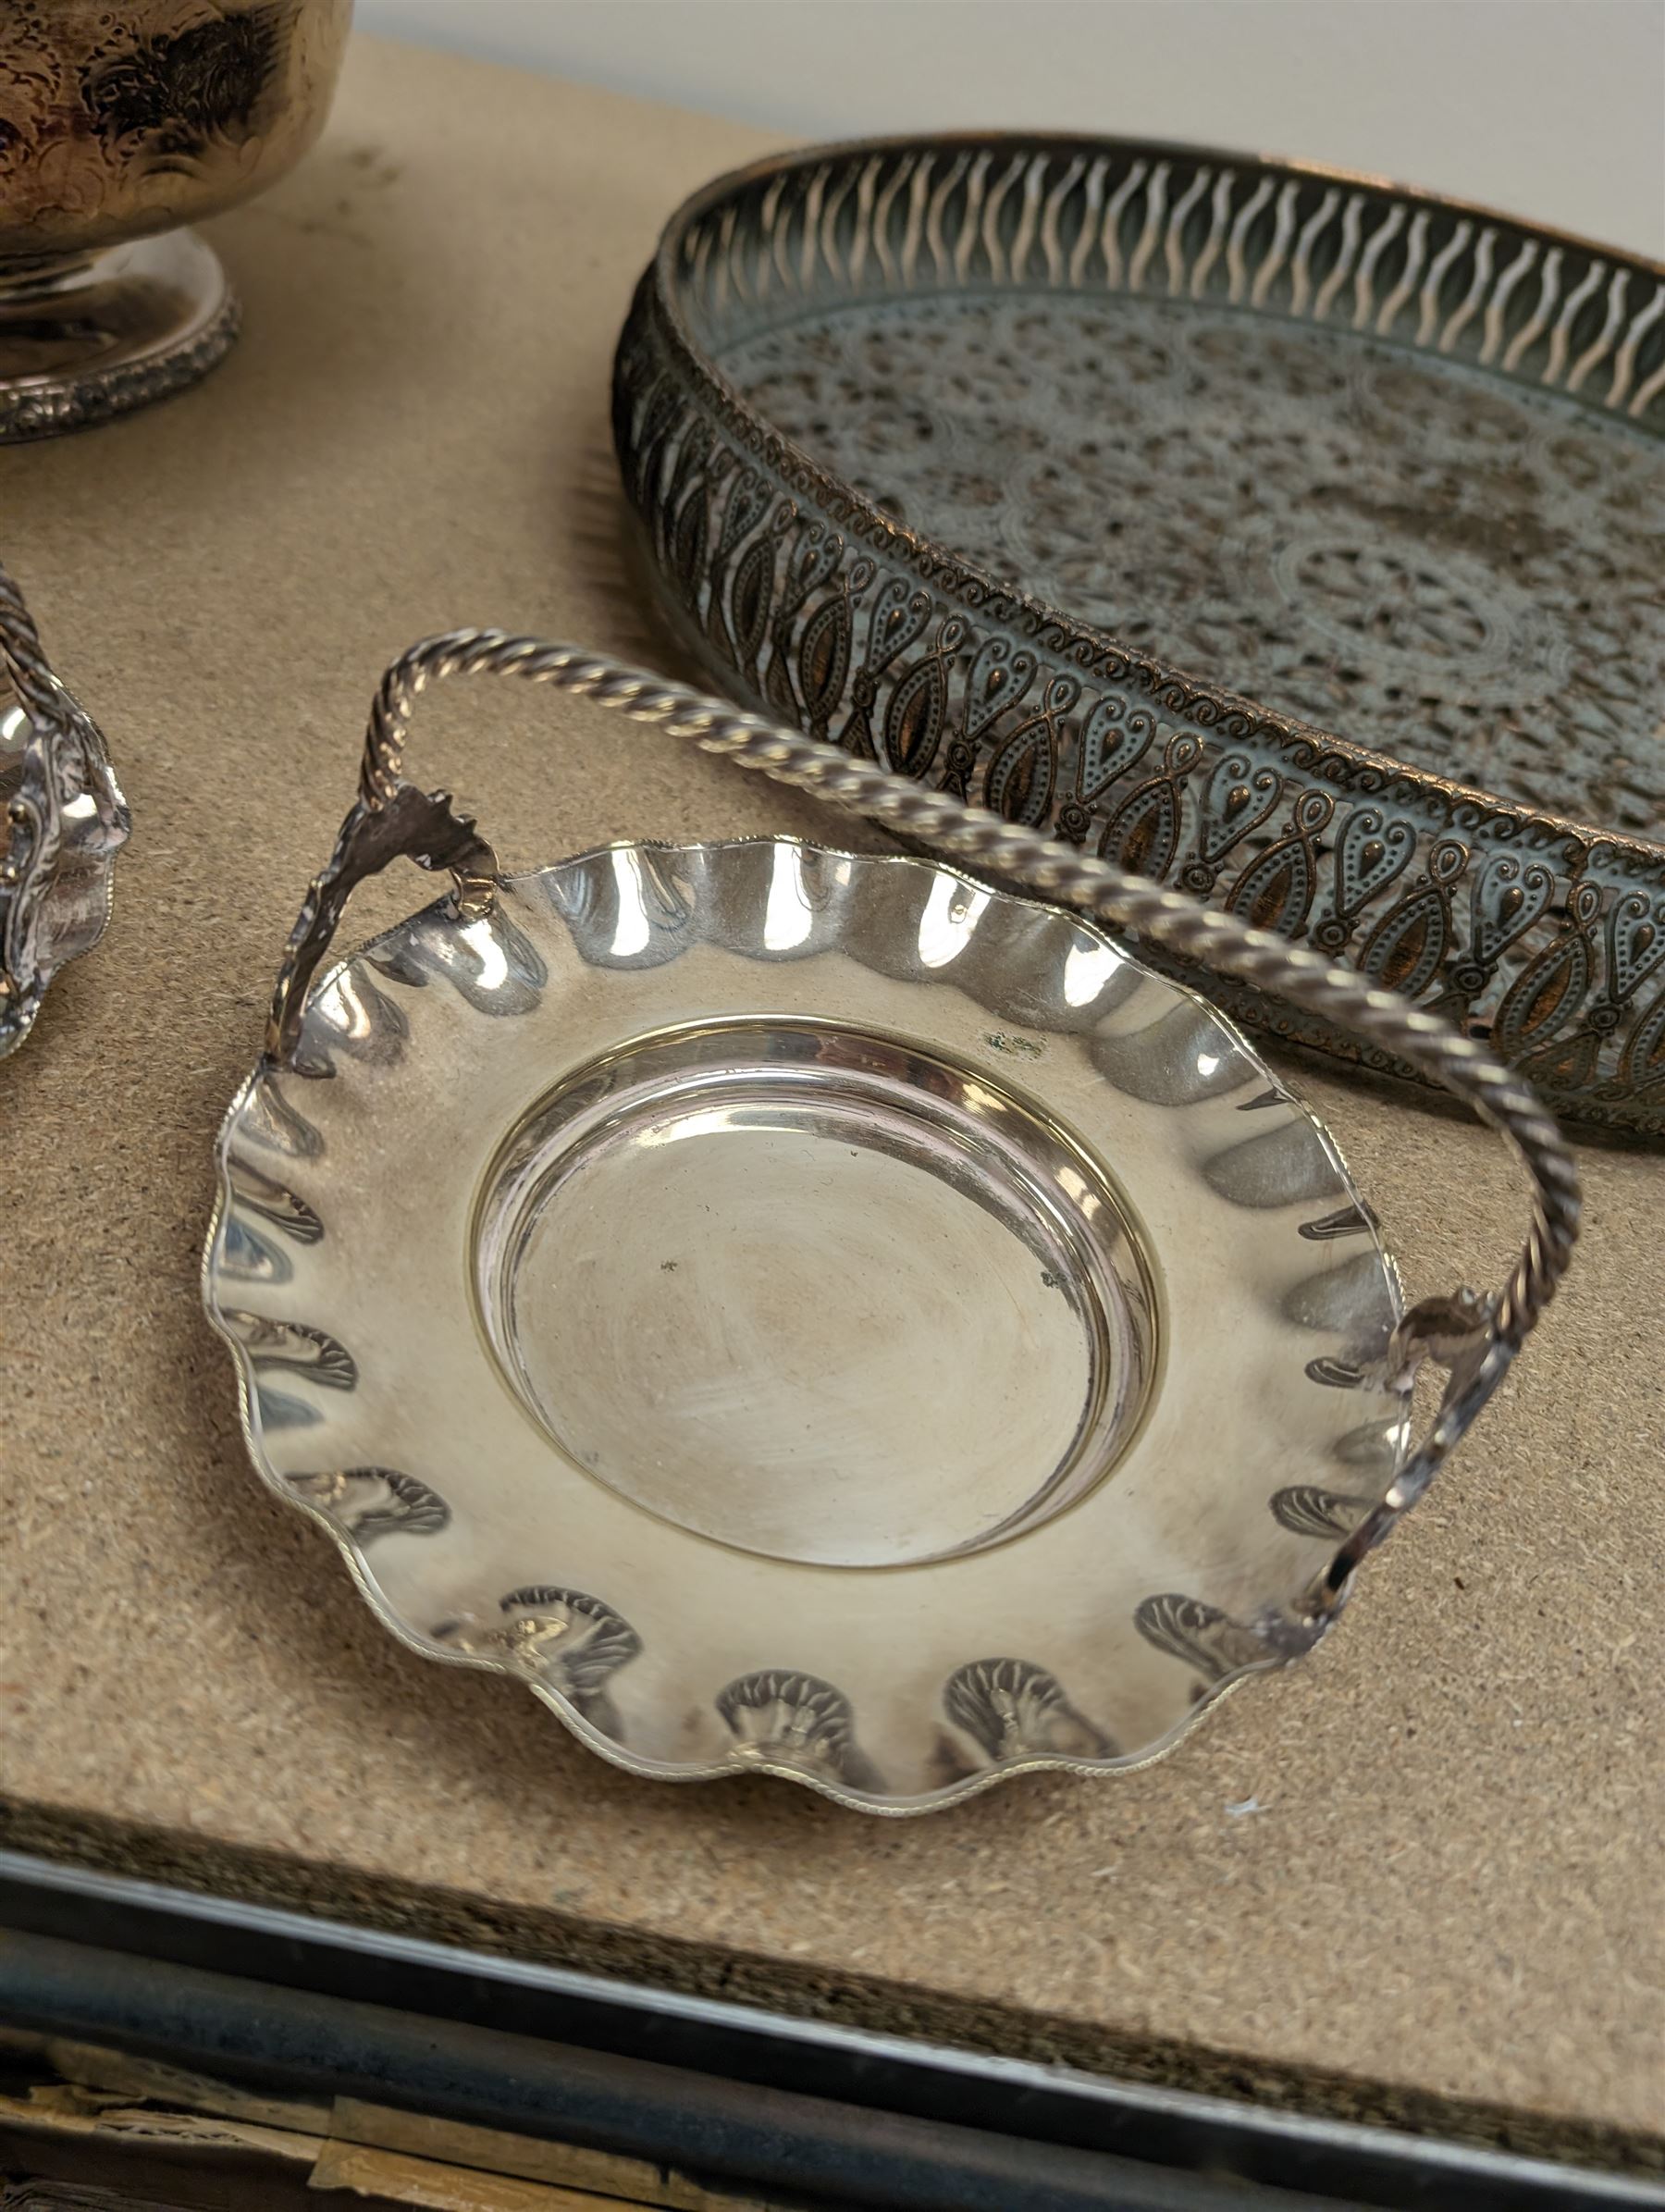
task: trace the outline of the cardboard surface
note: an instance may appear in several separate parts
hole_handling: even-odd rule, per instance
[[[1665,1581],[1665,1164],[1641,1154],[1587,1152],[1588,1233],[1572,1281],[1495,1405],[1423,1507],[1370,1568],[1338,1632],[1307,1662],[1238,1694],[1165,1764],[1123,1779],[1017,1781],[949,1815],[894,1825],[845,1813],[779,1783],[649,1786],[595,1761],[511,1683],[423,1662],[378,1628],[319,1533],[265,1494],[244,1460],[229,1361],[200,1316],[197,1276],[217,1118],[255,1054],[278,948],[350,795],[364,706],[386,659],[419,634],[477,619],[657,657],[621,567],[606,414],[610,349],[660,220],[687,188],[760,145],[739,128],[365,41],[356,47],[327,141],[288,183],[214,228],[248,305],[245,339],[196,392],[113,427],[0,456],[0,537],[66,676],[106,726],[137,819],[105,945],[57,984],[32,1043],[0,1071],[6,1136],[0,1370],[0,1840],[469,1940],[1023,2053],[1574,2148],[1664,2132],[1659,1606]],[[501,684],[425,705],[413,766],[457,785],[512,864],[531,865],[616,834],[713,835],[785,826],[842,842],[865,834],[599,711]],[[1329,1116],[1416,1291],[1496,1279],[1524,1221],[1521,1189],[1495,1140],[1438,1114],[1301,1071],[1301,1087]],[[354,909],[358,933],[429,895],[410,873]]]

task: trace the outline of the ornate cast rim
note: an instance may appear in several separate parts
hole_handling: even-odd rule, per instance
[[[99,425],[181,392],[203,378],[222,363],[240,333],[243,311],[228,283],[206,322],[187,329],[177,340],[140,358],[56,376],[0,381],[0,444],[22,444]]]
[[[1257,765],[1276,763],[1280,812],[1227,896],[1202,884],[1188,834],[1150,871],[1293,936],[1305,935],[1501,1049],[1565,1113],[1595,1127],[1665,1135],[1665,846],[1507,800],[1308,723],[1124,646],[891,516],[773,426],[728,378],[701,335],[714,298],[804,297],[906,296],[903,258],[944,290],[968,270],[979,280],[1186,297],[1322,326],[1338,296],[1353,308],[1330,324],[1469,364],[1517,387],[1561,393],[1647,431],[1665,431],[1665,266],[1447,198],[1337,170],[1151,142],[970,133],[830,145],[758,162],[708,184],[672,216],[637,290],[615,360],[614,431],[624,483],[671,613],[703,664],[746,703],[894,767],[878,735],[889,699],[934,659],[961,700],[942,710],[941,788],[969,799],[1020,737],[1044,728],[1055,767],[1042,807],[1018,817],[1127,864],[1126,849],[1102,844],[1113,810],[1163,783],[1174,793],[1246,783]],[[1407,1064],[1230,982],[1181,969],[1253,1026],[1386,1074],[1415,1075]],[[974,697],[980,655],[1031,664],[1020,695]],[[1149,743],[1118,765],[1116,749],[1140,714],[1170,719],[1168,758]],[[837,669],[825,697],[809,698],[795,670],[813,644]],[[1188,245],[1179,218],[1207,204],[1208,235]],[[1025,210],[1001,233],[988,204],[1002,195]],[[967,179],[981,175],[974,225]],[[733,599],[749,558],[745,609]],[[1333,855],[1334,890],[1315,885]]]

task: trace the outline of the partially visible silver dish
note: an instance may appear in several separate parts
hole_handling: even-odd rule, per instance
[[[95,945],[109,919],[115,858],[130,832],[130,817],[100,732],[47,662],[35,624],[16,582],[0,569],[0,801],[6,811],[0,833],[0,1058],[16,1049],[30,1034],[51,981],[65,964]]]
[[[1076,859],[1070,892],[1182,945],[1204,923],[1215,952],[1398,1040],[1496,1118],[1525,1153],[1537,1193],[1533,1239],[1505,1292],[1404,1304],[1374,1217],[1325,1131],[1221,1016],[1074,912],[995,890],[931,859],[856,856],[783,838],[670,847],[631,842],[508,877],[472,823],[402,777],[404,726],[415,691],[435,675],[500,669],[591,696],[769,772],[917,828],[918,792],[771,726],[571,649],[466,632],[413,649],[383,686],[356,802],[290,940],[265,1055],[226,1118],[204,1295],[236,1358],[251,1454],[271,1488],[325,1525],[383,1621],[421,1652],[523,1679],[595,1750],[649,1777],[778,1773],[871,1811],[917,1811],[1029,1767],[1120,1770],[1164,1750],[1211,1695],[1306,1650],[1335,1619],[1357,1562],[1409,1506],[1503,1372],[1570,1252],[1577,1193],[1554,1127],[1504,1071],[1390,999],[1177,896]],[[321,962],[353,884],[400,854],[452,871],[453,891],[326,972]],[[968,857],[1054,867],[1044,839],[939,800]],[[1412,1439],[1412,1382],[1425,1357],[1449,1372],[1433,1428]]]

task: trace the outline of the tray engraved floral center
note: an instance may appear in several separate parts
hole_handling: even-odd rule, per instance
[[[1202,673],[1228,668],[1271,707],[1524,803],[1665,838],[1665,594],[1659,589],[1659,548],[1665,544],[1665,446],[1621,419],[1605,420],[1558,394],[1511,390],[1461,363],[1417,357],[1351,332],[1321,332],[1177,301],[1079,297],[1042,312],[1018,293],[845,305],[721,352],[720,365],[759,413],[895,516],[1125,641]]]

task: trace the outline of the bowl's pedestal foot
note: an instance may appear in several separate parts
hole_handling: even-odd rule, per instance
[[[0,262],[0,442],[19,442],[81,427],[162,398],[196,380],[221,359],[238,332],[239,305],[217,256],[193,231],[180,229],[79,256],[31,262]]]

